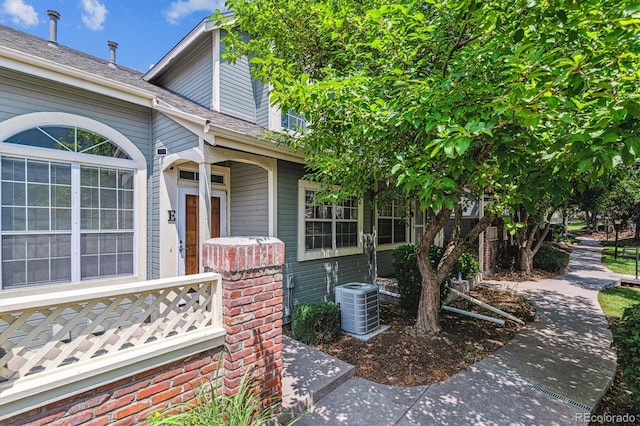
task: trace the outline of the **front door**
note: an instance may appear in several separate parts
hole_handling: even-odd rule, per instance
[[[198,274],[200,267],[200,239],[199,196],[196,188],[181,188],[180,193],[179,230],[179,250],[178,274],[183,275]],[[219,191],[212,191],[211,204],[211,230],[210,237],[214,238],[226,235],[226,193]]]

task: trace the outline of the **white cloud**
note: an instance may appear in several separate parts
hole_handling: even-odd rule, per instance
[[[108,11],[104,5],[97,0],[82,0],[81,4],[83,12],[81,18],[85,25],[90,29],[96,31],[102,30],[104,27],[104,25]]]
[[[31,5],[27,4],[22,0],[5,0],[3,4],[3,13],[11,16],[12,22],[18,25],[23,25],[27,27],[39,24],[38,23],[38,14]]]
[[[169,7],[169,8],[164,11],[164,15],[169,22],[173,24],[178,24],[181,19],[197,11],[205,11],[209,14],[217,9],[224,9],[224,0],[178,0],[172,2]]]

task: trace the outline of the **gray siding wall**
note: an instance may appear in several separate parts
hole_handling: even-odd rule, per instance
[[[212,108],[213,104],[213,51],[211,34],[207,34],[190,50],[174,60],[174,65],[159,79],[158,83],[162,86],[177,93],[194,102],[207,108]]]
[[[266,170],[255,165],[233,162],[231,166],[230,191],[230,203],[231,211],[230,218],[231,236],[267,236],[269,231],[268,200],[268,176]]]
[[[268,91],[266,87],[252,78],[251,71],[251,67],[246,57],[241,58],[233,65],[224,60],[222,57],[225,51],[224,43],[221,43],[220,50],[221,55],[220,66],[220,112],[252,122],[268,128]],[[226,32],[221,32],[221,38],[225,38]]]
[[[174,121],[161,113],[154,112],[152,121],[154,146],[153,151],[155,154],[157,148],[167,148],[169,154],[175,153],[195,147],[199,145],[198,137],[179,125]],[[159,211],[160,189],[160,174],[162,171],[159,167],[155,167],[153,173],[150,177],[151,185],[149,191],[150,204],[149,209],[150,224],[148,225],[151,233],[150,242],[150,257],[148,260],[150,267],[149,278],[154,279],[159,278],[160,264],[160,245],[159,241],[160,235],[160,224],[161,216]]]
[[[152,146],[151,111],[146,108],[92,93],[73,88],[46,80],[11,72],[0,68],[0,122],[19,115],[35,112],[63,112],[86,117],[99,121],[117,130],[132,141],[147,158],[147,167],[149,187],[148,192],[150,197],[152,190],[150,177],[154,172],[154,165],[151,154]],[[149,209],[147,256],[151,260],[151,238],[153,215]],[[151,276],[151,261],[146,273]]]
[[[278,238],[285,243],[285,274],[290,274],[295,282],[293,290],[284,289],[285,301],[285,307],[292,307],[296,304],[309,301],[334,300],[334,289],[336,285],[352,282],[367,282],[369,278],[369,269],[367,258],[362,254],[301,262],[297,262],[298,222],[298,180],[304,176],[304,166],[284,161],[278,161]],[[364,209],[365,229],[370,229],[369,209],[367,202]]]

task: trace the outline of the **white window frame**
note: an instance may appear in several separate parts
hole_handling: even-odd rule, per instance
[[[376,251],[381,251],[392,250],[398,247],[406,244],[411,241],[411,207],[409,203],[406,203],[405,209],[406,215],[404,218],[395,215],[395,210],[398,203],[394,200],[391,205],[393,213],[393,216],[380,216],[380,208],[375,208],[375,225],[377,232],[377,240],[380,236],[380,230],[378,225],[378,221],[381,217],[394,220],[402,219],[405,220],[405,240],[402,242],[381,244],[376,241]],[[394,228],[392,224],[392,241]]]
[[[98,121],[85,117],[72,114],[56,112],[40,112],[18,116],[0,123],[0,155],[27,159],[69,163],[79,171],[79,167],[73,164],[134,170],[134,203],[133,207],[134,215],[134,238],[133,245],[134,257],[133,274],[80,281],[71,281],[71,283],[81,283],[85,285],[112,283],[117,284],[134,280],[145,280],[147,276],[147,160],[135,144],[118,131]],[[123,149],[129,155],[130,159],[115,158],[83,153],[69,152],[31,146],[8,143],[2,142],[18,133],[37,127],[47,127],[49,126],[74,127],[81,128],[104,136]],[[79,194],[75,194],[74,203],[79,203]],[[80,253],[72,252],[72,256],[79,259]],[[0,278],[0,290],[4,289]]]
[[[363,231],[363,220],[364,204],[362,199],[358,200],[358,216],[357,225],[358,231],[357,246],[341,248],[336,248],[336,229],[335,204],[332,208],[332,249],[321,249],[310,251],[305,250],[305,218],[305,191],[309,190],[316,191],[320,190],[321,187],[319,183],[302,180],[298,180],[298,240],[297,261],[304,261],[322,259],[359,254],[363,254],[363,247],[362,240],[358,237]]]

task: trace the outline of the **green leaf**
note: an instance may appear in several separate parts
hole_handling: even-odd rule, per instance
[[[516,43],[520,42],[524,37],[524,30],[520,28],[514,33],[513,40]]]

